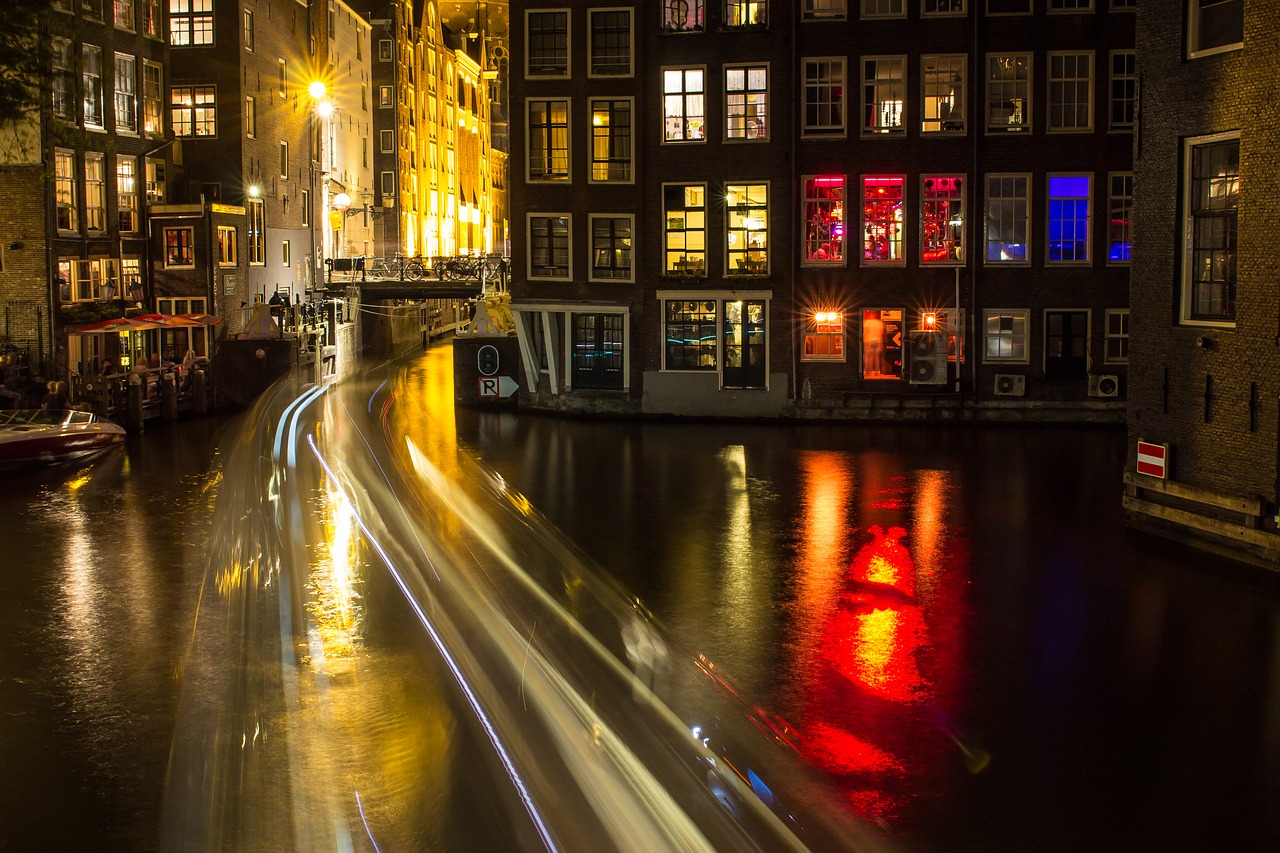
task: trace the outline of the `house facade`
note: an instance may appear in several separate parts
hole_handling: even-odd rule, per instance
[[[513,303],[524,366],[524,404],[552,409],[708,416],[831,418],[980,418],[1122,422],[1127,376],[1133,187],[1132,156],[1138,102],[1133,3],[1084,0],[806,0],[796,3],[692,0],[678,5],[511,3],[511,163]]]
[[[1276,70],[1280,27],[1273,10],[1233,0],[1211,3],[1143,0],[1137,14],[1137,41],[1143,80],[1142,136],[1135,163],[1139,239],[1134,252],[1132,349],[1128,419],[1129,451],[1125,504],[1132,523],[1276,568],[1280,563],[1280,538],[1277,534],[1280,469],[1280,291],[1276,285],[1280,249],[1269,236],[1267,201],[1280,184],[1280,135],[1268,113],[1270,73]]]

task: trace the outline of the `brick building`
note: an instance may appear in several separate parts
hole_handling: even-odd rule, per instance
[[[0,219],[4,251],[0,263],[0,291],[6,306],[7,337],[29,354],[33,377],[60,376],[97,356],[97,344],[73,334],[82,323],[119,314],[124,308],[144,304],[148,298],[150,253],[145,208],[162,196],[174,155],[167,140],[168,110],[162,94],[167,65],[166,10],[161,0],[55,0],[49,19],[47,41],[39,48],[48,54],[51,74],[38,118],[4,129],[0,169],[5,204]]]
[[[1131,521],[1274,566],[1280,564],[1280,538],[1277,534],[1280,396],[1280,295],[1276,285],[1280,251],[1266,224],[1274,214],[1265,207],[1280,188],[1280,133],[1269,113],[1280,25],[1274,10],[1233,0],[1205,4],[1143,0],[1136,18],[1143,95],[1141,141],[1135,162],[1138,239],[1134,253],[1132,351],[1129,400],[1130,467],[1125,498]],[[1137,458],[1139,441],[1154,445]]]
[[[637,3],[590,6],[529,0],[511,4],[511,164],[513,292],[529,404],[553,409],[724,416],[1017,418],[1121,421],[1127,371],[1133,132],[1137,106],[1133,3],[1052,0],[903,0]]]

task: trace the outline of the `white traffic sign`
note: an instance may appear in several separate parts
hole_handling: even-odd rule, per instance
[[[512,378],[508,376],[480,376],[478,380],[478,396],[483,399],[489,399],[506,398],[516,393],[519,389],[519,384]]]

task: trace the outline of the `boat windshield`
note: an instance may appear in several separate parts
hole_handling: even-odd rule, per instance
[[[92,413],[74,410],[53,411],[38,409],[19,409],[17,410],[0,411],[0,427],[6,427],[32,425],[60,425],[60,426],[92,423],[96,417]]]

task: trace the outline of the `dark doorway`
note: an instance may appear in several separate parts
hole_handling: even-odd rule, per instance
[[[766,388],[766,353],[765,349],[766,333],[765,317],[766,305],[764,301],[730,301],[725,303],[725,322],[723,331],[724,363],[722,378],[723,388]]]
[[[1045,379],[1084,379],[1088,374],[1087,351],[1088,329],[1088,311],[1048,311],[1046,315]]]
[[[623,389],[623,314],[574,314],[573,319],[572,381],[574,389],[619,390]]]

